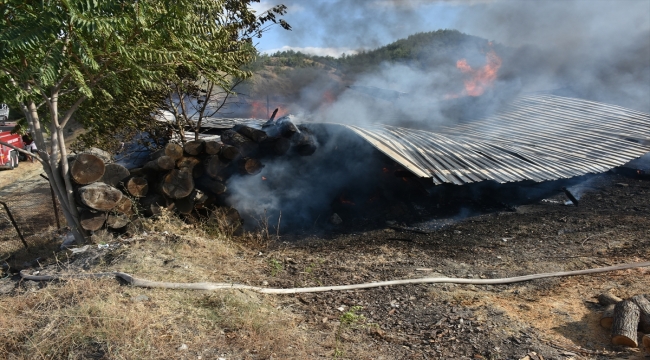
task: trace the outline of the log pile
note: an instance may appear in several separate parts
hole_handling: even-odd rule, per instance
[[[274,122],[268,121],[261,130],[245,125],[238,125],[222,133],[220,142],[199,140],[187,142],[183,144],[169,143],[163,148],[153,153],[148,161],[143,167],[129,170],[119,164],[109,163],[94,153],[85,153],[71,157],[71,176],[76,184],[76,196],[81,218],[81,225],[85,230],[94,231],[106,228],[116,230],[124,229],[137,215],[152,216],[160,214],[163,209],[173,210],[187,218],[195,218],[207,209],[226,206],[224,199],[227,192],[226,181],[234,175],[256,175],[262,171],[265,159],[286,154],[304,156],[312,155],[317,147],[316,138],[305,128],[294,124],[286,117]],[[236,210],[227,210],[230,223],[235,227],[241,227],[241,218]]]
[[[648,296],[638,295],[632,297],[628,299],[621,299],[609,293],[599,295],[598,299],[599,303],[606,307],[602,314],[600,322],[601,326],[611,329],[611,338],[612,344],[633,347],[639,346],[639,331],[645,334],[642,338],[642,344],[650,355],[650,300]]]

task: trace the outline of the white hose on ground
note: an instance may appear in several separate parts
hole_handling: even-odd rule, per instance
[[[363,289],[397,285],[432,283],[443,283],[487,285],[507,284],[545,278],[583,275],[650,266],[650,262],[638,262],[591,269],[534,274],[507,278],[487,279],[471,279],[442,277],[394,280],[359,284],[282,289],[278,288],[265,288],[240,284],[203,282],[197,283],[178,283],[153,281],[137,278],[129,274],[120,272],[109,272],[82,274],[38,275],[29,275],[24,270],[19,273],[24,280],[44,281],[59,280],[79,278],[91,278],[114,277],[121,278],[129,284],[137,287],[202,290],[211,291],[225,289],[243,289],[265,294],[288,294]]]

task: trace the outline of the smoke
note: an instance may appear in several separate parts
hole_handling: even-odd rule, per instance
[[[650,34],[650,0],[570,0],[566,1],[501,1],[464,8],[458,18],[457,27],[465,32],[499,41],[509,46],[518,47],[516,69],[525,78],[530,89],[545,90],[555,87],[569,89],[575,96],[618,104],[646,112],[650,111]]]
[[[460,2],[448,1],[340,1],[310,1],[309,10],[319,18],[304,16],[300,22],[290,21],[295,30],[286,35],[289,42],[311,40],[316,47],[372,49],[419,32],[453,28],[472,36],[453,35],[453,44],[429,43],[415,61],[397,63],[388,61],[376,67],[346,75],[335,73],[324,74],[318,69],[300,69],[288,74],[283,95],[292,104],[291,113],[305,113],[311,120],[358,125],[380,123],[430,129],[489,114],[521,92],[551,90],[560,94],[620,105],[650,113],[650,0],[483,1]],[[319,218],[323,221],[332,214],[332,203],[343,192],[352,189],[367,198],[367,190],[378,185],[370,180],[382,166],[376,153],[353,136],[323,130],[326,135],[315,155],[303,158],[279,159],[268,162],[260,176],[230,180],[230,203],[252,218],[269,217],[271,223],[282,214],[283,223],[307,227]],[[468,74],[457,67],[457,61],[466,58],[466,66],[477,69],[487,65],[489,51],[494,51],[502,60],[495,80],[480,97],[461,97]],[[431,10],[441,14],[432,23]],[[271,86],[266,92],[271,94],[280,90]],[[440,21],[447,13],[450,20]]]

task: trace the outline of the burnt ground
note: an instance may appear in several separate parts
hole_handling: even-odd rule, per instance
[[[343,224],[319,235],[305,233],[283,237],[266,249],[250,245],[242,246],[232,259],[226,258],[209,262],[210,276],[192,281],[228,281],[268,287],[296,287],[350,284],[397,279],[443,276],[465,278],[498,278],[537,273],[583,269],[650,260],[650,179],[608,173],[592,178],[578,206],[565,205],[566,197],[561,193],[527,205],[505,205],[470,216],[461,208],[461,214],[423,223],[421,216],[411,218],[401,212],[385,214],[383,221],[345,216]],[[642,268],[593,275],[545,279],[507,285],[470,285],[436,284],[395,286],[364,290],[276,296],[269,295],[278,310],[297,318],[296,328],[307,343],[306,350],[293,358],[417,359],[534,359],[537,353],[547,359],[643,359],[642,350],[611,346],[608,331],[598,326],[602,308],[594,298],[607,290],[622,298],[650,292],[650,269]],[[95,271],[95,265],[129,272],[126,249],[95,250],[81,259],[85,271]],[[169,273],[177,266],[184,279],[200,277],[198,266],[188,274],[170,255],[154,251],[146,255]],[[258,348],[232,350],[230,358],[269,358],[258,355]],[[157,277],[141,266],[136,274],[151,278]],[[291,349],[272,358],[291,358]],[[225,342],[233,341],[226,329]],[[400,216],[394,223],[390,215]]]
[[[284,243],[266,256],[283,263],[282,270],[268,280],[270,286],[283,287],[349,284],[396,279],[443,276],[466,278],[497,278],[545,272],[591,268],[650,259],[650,180],[611,174],[595,177],[577,207],[565,205],[566,197],[561,194],[536,203],[466,218],[436,230],[408,231],[389,227],[379,230],[335,235],[328,238],[309,238],[297,243]],[[345,358],[404,358],[423,359],[446,358],[522,358],[531,351],[548,358],[604,358],[621,357],[644,358],[640,351],[610,346],[608,331],[598,326],[599,313],[603,309],[594,299],[599,294],[608,290],[624,298],[641,293],[650,293],[650,273],[646,268],[588,276],[546,279],[517,284],[488,286],[443,284],[398,286],[358,291],[305,294],[286,298],[285,305],[304,315],[306,322],[324,330],[333,329],[342,313],[355,305],[363,308],[357,312],[365,317],[364,324],[346,335]]]

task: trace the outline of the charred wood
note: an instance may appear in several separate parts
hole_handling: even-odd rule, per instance
[[[257,144],[252,140],[238,133],[233,130],[225,130],[221,135],[221,139],[224,144],[235,146],[244,156],[254,153],[257,148]]]
[[[202,191],[218,195],[225,193],[227,189],[223,182],[205,176],[197,179],[196,187]]]
[[[259,155],[260,157],[269,156],[282,156],[286,154],[289,150],[291,146],[291,142],[287,138],[279,137],[275,137],[273,138],[268,138],[260,144]]]
[[[563,187],[562,190],[570,201],[576,206],[578,206],[579,202],[578,201],[570,191],[565,187]]]
[[[230,145],[223,145],[220,150],[219,155],[222,160],[227,161],[231,161],[236,159],[240,157],[241,153],[237,147]]]
[[[246,125],[239,124],[235,126],[234,125],[233,130],[242,135],[252,140],[257,143],[260,143],[266,140],[269,137],[265,131],[256,129]]]
[[[247,175],[255,175],[261,172],[264,166],[258,159],[250,158],[241,158],[238,164],[241,173]]]
[[[309,156],[313,154],[317,149],[317,145],[316,141],[314,137],[308,129],[304,127],[300,127],[300,132],[295,134],[292,138],[293,149],[292,150],[296,153],[301,156]]]
[[[174,200],[176,211],[182,214],[188,214],[192,212],[196,206],[201,204],[205,202],[208,198],[202,190],[195,189],[190,195],[184,198]]]
[[[157,193],[153,192],[144,197],[140,202],[141,207],[143,213],[147,216],[156,216],[161,214],[163,208],[168,208],[168,203],[164,196]]]
[[[218,177],[229,164],[221,160],[219,156],[212,156],[207,158],[205,162],[205,173],[213,179]]]

